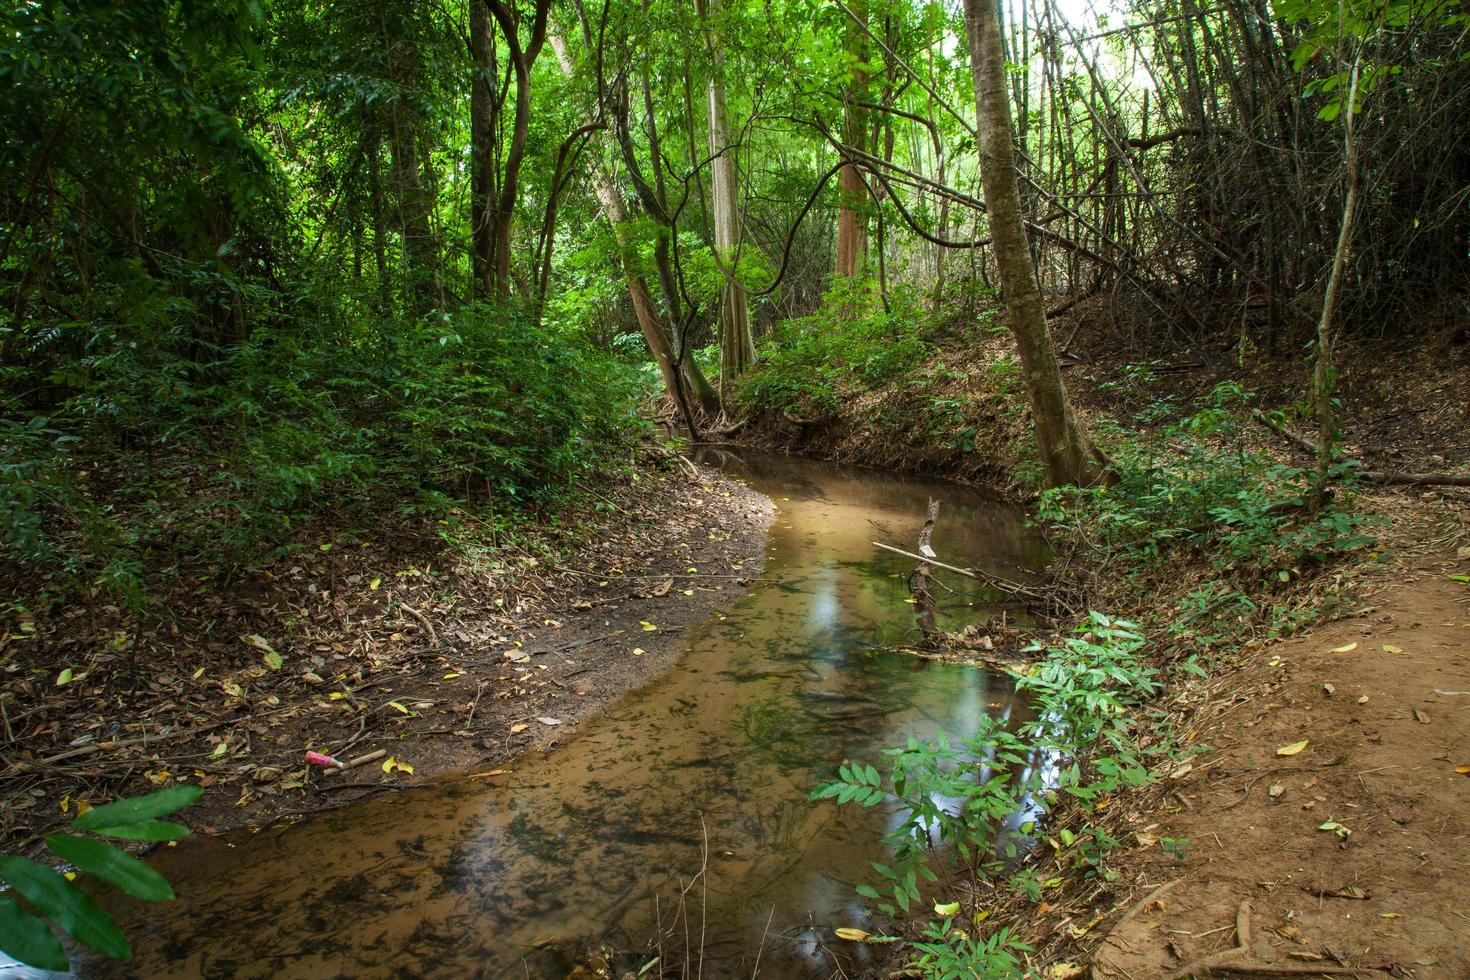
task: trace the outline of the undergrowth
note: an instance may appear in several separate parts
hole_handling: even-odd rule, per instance
[[[1314,474],[1302,468],[1281,464],[1246,447],[1244,407],[1252,395],[1231,381],[1217,385],[1192,414],[1150,429],[1160,406],[1147,409],[1133,420],[1137,428],[1125,430],[1115,423],[1104,425],[1115,483],[1085,490],[1065,486],[1042,492],[1037,520],[1056,536],[1081,543],[1096,553],[1122,553],[1139,569],[1153,564],[1166,553],[1182,548],[1200,549],[1212,566],[1244,587],[1266,580],[1285,582],[1311,573],[1339,556],[1372,542],[1362,517],[1351,512],[1351,471],[1339,466],[1334,472],[1340,495],[1315,514],[1308,507]]]
[[[50,360],[52,369],[67,365],[66,378],[9,377],[8,391],[30,391],[0,404],[0,532],[8,563],[43,584],[43,603],[76,594],[145,614],[181,560],[224,567],[271,560],[301,526],[324,511],[442,516],[467,503],[489,513],[550,500],[620,455],[640,428],[637,373],[559,329],[508,310],[479,305],[417,321],[391,320],[306,331],[297,323],[257,329],[244,342],[205,353],[158,342],[113,345],[122,352],[101,360]],[[45,375],[47,359],[38,355],[33,371]]]
[[[923,336],[933,317],[921,307],[918,295],[907,288],[893,291],[886,308],[877,303],[862,279],[840,283],[825,295],[821,308],[811,316],[781,321],[760,344],[760,367],[741,382],[736,396],[741,409],[757,414],[769,412],[805,419],[823,419],[837,414],[846,399],[861,391],[870,390],[917,367],[931,351]]]

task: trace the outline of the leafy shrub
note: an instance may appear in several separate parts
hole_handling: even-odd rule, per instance
[[[920,364],[930,351],[921,334],[929,319],[913,293],[901,291],[892,296],[888,313],[876,304],[861,281],[850,281],[838,285],[825,296],[822,308],[811,316],[779,322],[760,346],[760,367],[742,381],[737,393],[738,404],[754,412],[785,412],[801,417],[823,417],[834,413],[848,394],[874,387]]]
[[[1244,447],[1242,406],[1251,395],[1229,382],[1217,386],[1196,412],[1140,439],[1115,436],[1111,462],[1118,480],[1112,485],[1082,490],[1061,487],[1043,492],[1038,520],[1109,549],[1130,551],[1139,560],[1151,559],[1174,544],[1209,545],[1211,559],[1219,568],[1289,577],[1293,568],[1319,561],[1322,555],[1353,549],[1373,540],[1362,533],[1363,518],[1333,508],[1303,519],[1312,475],[1302,469],[1280,465]]]
[[[61,570],[72,587],[103,588],[139,612],[146,603],[145,573],[164,564],[158,546],[232,564],[265,556],[322,506],[348,495],[432,511],[456,500],[487,500],[493,505],[549,499],[607,461],[638,431],[636,371],[565,332],[505,309],[477,306],[422,321],[374,320],[310,331],[297,323],[257,329],[241,344],[211,352],[207,360],[159,351],[90,362],[70,380],[78,389],[43,416],[12,402],[0,422],[6,436],[0,455],[0,531],[13,559]],[[121,477],[107,488],[81,484],[75,474],[100,458]]]
[[[895,827],[883,838],[895,857],[893,866],[874,862],[877,884],[860,884],[856,890],[886,915],[909,910],[920,899],[920,881],[937,882],[936,863],[962,861],[974,876],[992,881],[1009,879],[1010,886],[1039,899],[1041,886],[1027,869],[1014,865],[1020,851],[1010,827],[1030,835],[1046,795],[1061,791],[1087,801],[1149,780],[1148,772],[1127,728],[1130,709],[1156,691],[1156,672],[1139,658],[1145,640],[1133,625],[1093,612],[1077,633],[1047,652],[1037,667],[1017,679],[1018,692],[1030,696],[1035,717],[1012,733],[991,716],[982,716],[975,731],[953,742],[941,731],[931,742],[910,738],[904,747],[886,750],[891,772],[887,784],[874,765],[846,763],[834,779],[814,790],[811,797],[871,807],[883,803],[896,810]],[[958,906],[937,906],[943,923],[927,922],[917,964],[933,980],[957,976],[1018,977],[1013,952],[1024,948],[1004,931],[980,940],[950,926]],[[1096,827],[1077,834],[1063,828],[1053,846],[1070,851],[1080,867],[1097,874],[1108,851],[1118,842]]]

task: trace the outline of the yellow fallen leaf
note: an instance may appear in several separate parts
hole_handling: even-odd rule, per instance
[[[948,917],[957,914],[961,905],[957,902],[949,903],[935,903],[934,910],[937,915]]]
[[[381,584],[381,577],[375,577],[369,582],[370,590],[377,590]]]
[[[398,701],[388,701],[388,706],[405,715],[412,714],[411,710]]]
[[[410,775],[414,775],[414,768],[411,764],[400,761],[396,763],[396,768],[401,771]]]
[[[1276,749],[1276,756],[1293,756],[1304,750],[1308,744],[1308,740],[1304,739],[1301,741],[1280,747]]]
[[[346,693],[339,691],[334,691],[329,693],[329,700],[336,701],[344,700],[349,697]]]
[[[518,723],[511,726],[510,731],[513,734],[517,734],[523,732],[529,727],[528,723]]]
[[[1357,642],[1352,642],[1345,645],[1331,649],[1331,652],[1336,653],[1346,653],[1351,652],[1357,648],[1358,644]]]
[[[652,623],[647,621],[640,621],[640,624],[643,631],[655,631],[659,628]]]
[[[632,651],[632,655],[637,656],[641,656],[645,655],[646,651],[641,648],[635,647]]]
[[[382,763],[381,769],[385,773],[391,773],[396,765],[396,759],[391,756]]]
[[[1071,962],[1059,962],[1052,965],[1047,975],[1049,980],[1074,980],[1085,975],[1087,971],[1084,966]]]
[[[860,929],[848,927],[840,927],[835,930],[836,936],[841,939],[857,942],[864,942],[869,938],[870,933]]]
[[[1467,764],[1456,767],[1455,772],[1464,775],[1470,775],[1470,764]]]
[[[454,679],[462,676],[460,672],[450,672],[443,675],[443,679],[446,680]]]
[[[1402,917],[1396,913],[1381,913],[1379,917],[1386,919],[1396,919]]]
[[[1392,644],[1382,644],[1382,651],[1392,654],[1399,654],[1403,653],[1402,648]]]

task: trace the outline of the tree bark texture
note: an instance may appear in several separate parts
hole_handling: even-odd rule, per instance
[[[1017,184],[1016,150],[1013,142],[1003,46],[995,0],[963,0],[974,81],[981,176],[996,263],[1031,402],[1036,441],[1048,485],[1093,485],[1104,477],[1106,459],[1094,446],[1071,407],[1047,322],[1028,243]]]

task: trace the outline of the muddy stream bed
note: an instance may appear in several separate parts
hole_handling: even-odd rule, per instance
[[[663,968],[708,976],[818,976],[830,968],[831,927],[863,921],[853,885],[868,878],[892,812],[807,803],[808,793],[846,758],[876,760],[882,749],[938,731],[965,732],[986,712],[1021,722],[1024,711],[1006,677],[881,650],[917,639],[905,578],[914,562],[873,548],[875,539],[912,549],[931,495],[943,501],[934,547],[941,560],[1002,572],[1038,563],[1042,548],[1023,529],[1021,512],[962,488],[796,458],[709,451],[704,459],[771,497],[777,507],[763,576],[711,621],[691,630],[687,650],[671,670],[628,694],[550,753],[528,752],[486,777],[467,773],[280,827],[188,840],[151,859],[180,893],[176,903],[116,910],[138,953],[130,964],[82,963],[82,975],[305,977],[406,975],[562,977],[592,949],[617,950],[615,976],[662,953]],[[954,592],[939,590],[942,626],[953,627],[996,613],[1001,598],[958,576],[943,576]],[[862,948],[838,943],[851,958]]]

